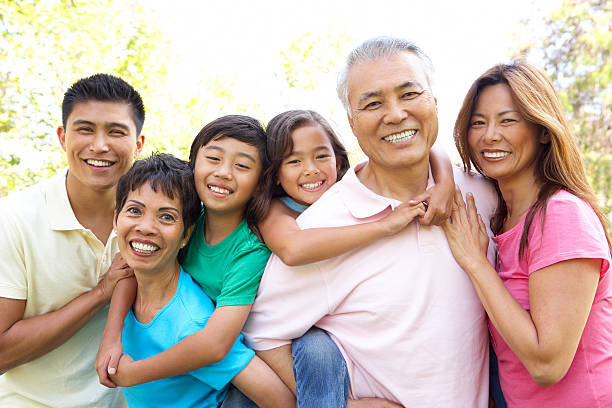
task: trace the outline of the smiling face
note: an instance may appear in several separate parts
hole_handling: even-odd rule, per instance
[[[177,193],[172,200],[159,189],[157,193],[147,183],[128,194],[125,204],[117,215],[115,225],[120,253],[128,265],[138,272],[145,272],[150,273],[176,270],[177,264],[177,257],[179,250],[186,242],[188,238],[184,234],[184,228],[181,203]]]
[[[335,155],[328,136],[319,125],[308,125],[297,128],[291,132],[293,151],[283,159],[279,172],[279,182],[287,194],[297,202],[304,205],[309,205],[313,203],[328,189],[337,181],[337,167]]]
[[[468,143],[473,159],[487,176],[502,182],[518,177],[534,177],[536,161],[541,144],[547,143],[538,126],[525,120],[519,111],[513,99],[510,87],[505,84],[498,84],[484,87],[478,97],[470,122],[468,133]]]
[[[436,102],[429,84],[425,68],[421,60],[415,54],[408,52],[400,52],[389,57],[365,61],[352,66],[348,71],[347,82],[350,108],[352,113],[349,118],[349,122],[362,150],[374,164],[392,169],[404,168],[428,160],[428,153],[437,136],[438,126]]]
[[[122,175],[129,169],[142,147],[144,139],[142,135],[137,135],[136,126],[132,118],[132,110],[128,104],[115,102],[103,102],[91,100],[86,102],[80,102],[75,105],[66,122],[66,128],[60,127],[58,131],[58,138],[63,149],[66,153],[69,166],[68,182],[80,187],[97,191],[113,189]]]
[[[262,165],[258,150],[256,147],[229,137],[223,137],[218,139],[214,139],[199,149],[195,162],[194,175],[197,192],[206,209],[207,215],[220,214],[233,214],[242,219],[248,200],[253,197],[262,168]]]

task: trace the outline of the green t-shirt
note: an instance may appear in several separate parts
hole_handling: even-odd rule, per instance
[[[205,217],[203,212],[197,221],[188,246],[186,255],[182,265],[184,270],[188,272],[217,306],[240,305],[253,304],[262,275],[270,254],[269,250],[256,236],[249,228],[244,219],[235,230],[222,241],[215,245],[209,245],[204,239],[204,229]]]

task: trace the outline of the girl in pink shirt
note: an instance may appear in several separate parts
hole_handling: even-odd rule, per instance
[[[610,274],[610,242],[606,227],[606,220],[587,181],[575,143],[556,91],[545,73],[523,61],[492,67],[475,81],[466,97],[455,126],[455,140],[466,169],[473,167],[496,183],[500,205],[490,224],[498,250],[495,268],[490,265],[486,257],[488,238],[472,197],[468,194],[467,209],[460,192],[456,193],[451,222],[446,222],[443,226],[455,258],[471,279],[489,317],[493,345],[498,357],[502,389],[509,407],[547,407],[612,407],[612,284]]]

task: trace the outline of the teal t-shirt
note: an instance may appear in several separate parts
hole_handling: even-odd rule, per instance
[[[235,230],[222,241],[215,245],[210,245],[205,241],[204,232],[205,217],[203,211],[197,221],[188,246],[186,256],[182,263],[183,267],[202,288],[207,295],[214,301],[217,307],[233,305],[248,305],[253,304],[262,275],[270,254],[269,250],[249,228],[244,219]]]
[[[173,407],[191,407],[216,408],[224,400],[230,382],[253,358],[254,352],[242,344],[242,335],[239,335],[231,349],[221,361],[181,375],[145,383],[131,387],[121,388],[130,408]],[[214,306],[210,300],[188,274],[181,270],[175,295],[155,316],[151,322],[144,324],[138,322],[131,309],[126,317],[123,328],[122,339],[124,351],[135,360],[142,360],[157,354],[173,346],[184,338],[203,329],[214,310]]]

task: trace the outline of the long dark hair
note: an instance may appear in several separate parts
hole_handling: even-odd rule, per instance
[[[262,166],[262,170],[259,176],[256,189],[252,198],[246,203],[245,212],[245,218],[250,229],[260,238],[260,234],[257,225],[262,218],[266,215],[270,201],[266,189],[262,187],[264,183],[264,174],[269,165],[266,149],[266,134],[260,123],[255,119],[251,117],[242,115],[227,115],[214,120],[203,127],[195,138],[191,146],[189,160],[191,168],[195,169],[196,160],[199,150],[212,140],[216,140],[224,138],[232,138],[257,148]]]
[[[328,137],[334,152],[338,169],[337,176],[337,180],[341,179],[350,166],[347,152],[329,123],[317,112],[310,110],[291,110],[279,114],[270,120],[266,128],[267,136],[267,150],[270,163],[265,176],[265,188],[270,198],[288,195],[281,185],[277,184],[280,168],[284,159],[293,149],[293,142],[291,133],[299,128],[306,126],[319,126],[325,133]]]
[[[521,115],[529,122],[538,126],[543,134],[549,135],[550,141],[539,149],[536,165],[535,175],[541,186],[538,196],[526,214],[519,250],[519,258],[521,258],[528,243],[528,235],[534,216],[540,212],[543,222],[546,212],[546,206],[549,198],[561,189],[565,190],[587,202],[594,210],[602,225],[610,248],[610,238],[607,230],[608,220],[599,206],[596,198],[587,180],[582,164],[578,148],[572,134],[559,97],[551,81],[545,72],[522,60],[518,60],[507,64],[496,65],[485,72],[473,83],[465,98],[454,127],[454,135],[455,143],[467,172],[473,166],[479,173],[484,174],[474,158],[467,141],[471,118],[479,96],[484,88],[498,84],[505,84],[509,86],[514,100]],[[491,179],[495,183],[498,197],[498,207],[491,221],[491,229],[496,235],[501,232],[508,211],[497,182]]]

